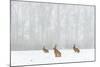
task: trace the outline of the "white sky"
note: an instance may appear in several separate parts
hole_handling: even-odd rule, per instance
[[[14,50],[27,50],[42,49],[42,47],[44,44],[47,48],[52,49],[56,43],[58,48],[63,48],[67,49],[68,48],[72,48],[73,44],[76,44],[77,47],[82,48],[94,48],[94,6],[90,6],[72,5],[56,4],[44,3],[28,2],[24,2],[12,1],[11,6],[11,49]]]

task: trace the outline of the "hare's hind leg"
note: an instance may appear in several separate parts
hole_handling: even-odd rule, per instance
[[[57,57],[61,57],[61,52],[59,51],[57,51]]]
[[[54,50],[54,54],[56,58],[58,56],[56,50]]]

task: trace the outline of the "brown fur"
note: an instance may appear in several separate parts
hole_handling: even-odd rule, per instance
[[[80,52],[79,48],[76,48],[74,44],[73,50],[78,53]]]
[[[43,46],[43,50],[46,54],[47,53],[50,51],[44,47]]]
[[[56,47],[56,45],[53,49],[54,51],[55,57],[61,57],[61,53]]]

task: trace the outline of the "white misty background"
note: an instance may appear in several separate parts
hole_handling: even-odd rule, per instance
[[[43,45],[47,46],[46,47],[46,48],[51,49],[53,48],[55,44],[57,44],[57,48],[62,49],[72,49],[74,43],[76,46],[82,49],[93,49],[94,47],[94,12],[94,6],[90,6],[76,5],[59,4],[45,3],[27,2],[12,1],[11,4],[11,50],[38,50],[42,49]]]

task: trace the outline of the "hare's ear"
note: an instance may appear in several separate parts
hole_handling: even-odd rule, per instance
[[[75,44],[74,43],[73,48],[75,48]]]
[[[43,47],[44,48],[45,48],[44,44]]]
[[[55,44],[54,48],[56,48],[58,46]]]

